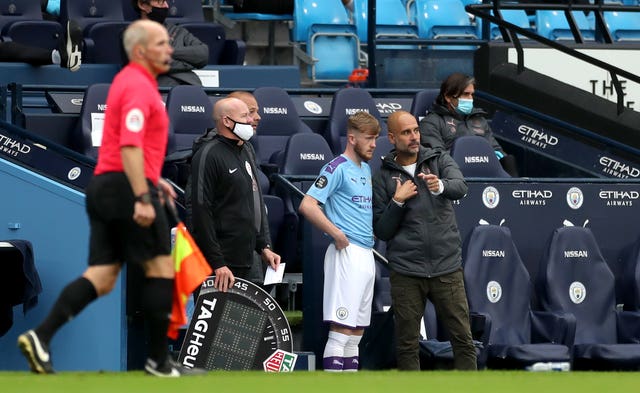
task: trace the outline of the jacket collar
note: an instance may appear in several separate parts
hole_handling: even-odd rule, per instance
[[[425,161],[437,156],[441,154],[438,150],[431,148],[427,148],[421,145],[419,151],[417,160],[417,164],[420,165]],[[384,157],[383,163],[382,165],[388,169],[392,169],[399,170],[403,169],[402,166],[395,161],[396,153],[395,149],[394,149]]]

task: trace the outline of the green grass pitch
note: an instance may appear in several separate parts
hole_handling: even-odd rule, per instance
[[[62,372],[55,375],[35,375],[25,372],[0,372],[0,391],[4,393],[32,392],[43,393],[115,393],[138,392],[169,393],[222,392],[226,393],[249,392],[258,392],[306,393],[310,392],[339,393],[345,392],[362,393],[382,392],[389,393],[411,393],[415,392],[446,393],[458,392],[481,393],[550,393],[554,392],[571,393],[587,393],[591,392],[606,393],[639,391],[640,375],[636,372],[621,373],[589,372],[552,372],[500,371],[463,372],[451,371],[431,371],[412,373],[392,371],[362,371],[358,373],[337,374],[322,372],[296,372],[288,374],[269,374],[261,372],[233,372],[215,371],[205,376],[174,379],[154,378],[139,372]]]

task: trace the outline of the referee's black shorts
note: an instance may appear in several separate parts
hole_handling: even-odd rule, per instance
[[[138,225],[133,219],[134,206],[135,202],[133,192],[125,174],[121,172],[113,172],[94,176],[90,181],[86,191],[86,207],[90,224],[90,236],[89,265],[101,265],[119,263],[140,263],[151,259],[157,256],[170,254],[170,228],[164,206],[160,205],[157,188],[148,181],[152,196],[152,202],[157,216],[151,226],[145,228]]]

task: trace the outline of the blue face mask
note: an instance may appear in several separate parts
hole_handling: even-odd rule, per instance
[[[473,99],[465,99],[459,98],[458,101],[457,109],[460,113],[465,114],[470,114],[473,108]]]

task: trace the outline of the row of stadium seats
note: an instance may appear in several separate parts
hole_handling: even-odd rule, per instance
[[[556,229],[551,236],[534,285],[506,226],[479,225],[472,231],[466,244],[463,261],[466,292],[474,324],[483,326],[482,348],[478,365],[493,368],[524,368],[538,362],[569,362],[573,369],[616,369],[637,370],[640,366],[640,255],[637,247],[624,263],[624,270],[616,278],[604,259],[590,228],[567,226]],[[451,364],[452,355],[446,332],[438,324],[433,306],[429,302],[425,310],[424,322],[426,335],[421,342],[421,356],[424,364]],[[390,304],[389,285],[385,266],[379,266],[374,301],[374,311],[384,311]],[[624,288],[625,297],[621,300],[628,312],[617,306],[615,286]],[[539,312],[531,307],[532,294],[538,296]]]
[[[337,82],[346,81],[353,70],[366,59],[360,50],[362,45],[367,43],[368,5],[366,0],[353,0],[354,11],[350,16],[337,0],[327,0],[320,2],[309,0],[295,0],[290,38],[298,58],[309,64],[308,75],[313,82]],[[465,10],[465,3],[460,0],[377,0],[376,5],[376,38],[412,38],[444,40],[459,39],[479,39],[482,35],[482,21],[472,21]],[[522,10],[505,10],[501,12],[504,19],[518,26],[552,40],[574,40],[573,35],[563,12],[552,10],[539,10],[532,19]],[[614,41],[635,40],[640,39],[640,13],[630,12],[604,12],[604,18]],[[593,13],[587,17],[583,12],[574,11],[573,16],[585,40],[595,40],[595,27]],[[500,38],[500,31],[494,23],[490,25],[490,39]],[[467,45],[438,45],[442,49],[474,49]],[[413,46],[401,45],[397,49],[405,49]],[[270,20],[269,16],[263,16],[264,20]]]
[[[1,0],[0,5],[0,29],[3,41],[14,41],[50,49],[57,48],[58,39],[63,35],[63,27],[68,20],[74,20],[79,24],[83,32],[83,63],[107,63],[124,64],[123,51],[118,38],[129,23],[138,18],[130,0],[61,0],[59,22],[43,20],[39,0]],[[209,64],[243,64],[245,48],[244,42],[236,40],[226,40],[226,34],[223,26],[209,22],[205,22],[201,2],[197,0],[169,0],[170,7],[167,22],[181,25],[209,46]]]
[[[349,115],[360,110],[373,114],[380,122],[382,130],[371,165],[375,171],[381,163],[380,158],[390,151],[392,147],[386,135],[386,126],[369,92],[363,89],[349,88],[338,90],[333,97],[327,127],[322,135],[316,134],[301,120],[291,98],[285,90],[275,87],[260,87],[253,92],[261,108],[261,119],[255,137],[250,140],[255,148],[260,165],[274,167],[280,173],[291,175],[316,175],[320,168],[315,165],[308,166],[301,163],[295,163],[295,171],[289,169],[293,164],[287,160],[289,154],[300,161],[314,161],[327,162],[334,156],[343,152],[346,144],[346,122]],[[166,106],[170,120],[169,141],[167,154],[169,162],[177,161],[189,155],[194,139],[214,127],[212,115],[212,99],[206,95],[202,88],[195,86],[177,86],[170,90],[166,98]],[[101,125],[109,84],[96,84],[88,87],[84,97],[73,148],[84,154],[95,158],[101,137]],[[467,177],[507,177],[487,142],[482,137],[464,137],[457,140],[452,149],[452,155]],[[424,114],[433,101],[438,91],[433,88],[417,92],[412,102],[411,112],[418,118]],[[184,176],[178,176],[178,185],[184,185]],[[286,153],[289,145],[296,153]],[[467,159],[467,157],[486,157],[487,159]]]

